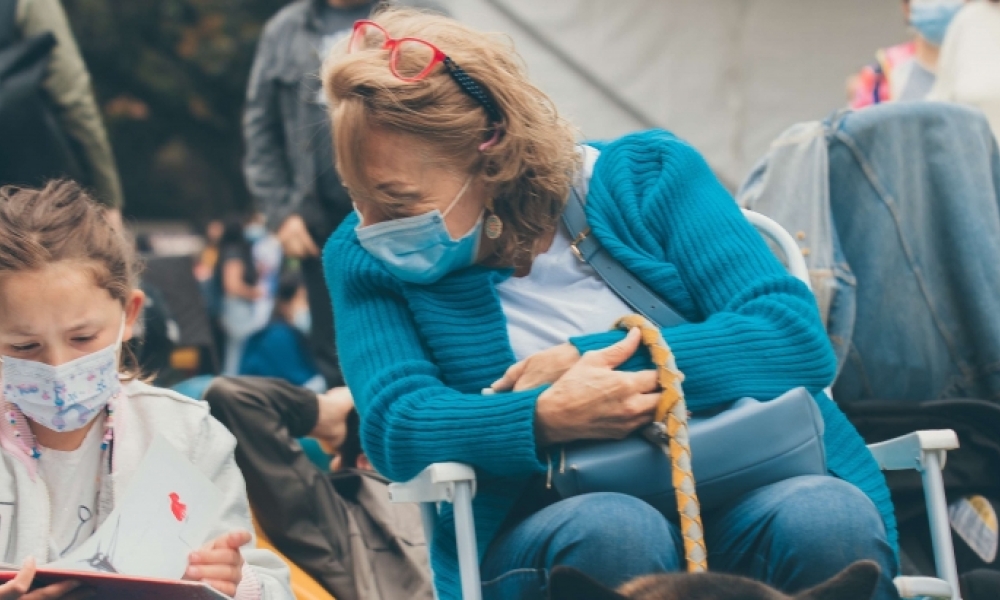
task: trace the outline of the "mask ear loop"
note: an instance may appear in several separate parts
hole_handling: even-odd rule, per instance
[[[445,210],[442,214],[442,217],[447,217],[447,216],[462,198],[470,185],[472,180],[471,174],[466,180],[462,187],[454,199],[451,203]]]

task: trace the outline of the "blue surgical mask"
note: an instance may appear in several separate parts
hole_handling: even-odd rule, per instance
[[[245,226],[244,233],[245,237],[249,242],[254,243],[266,237],[267,231],[264,225],[260,223],[253,223]]]
[[[452,238],[447,229],[445,219],[464,194],[472,181],[470,177],[443,214],[438,208],[425,214],[364,226],[362,222],[355,230],[360,244],[372,255],[382,261],[391,274],[406,282],[424,285],[434,283],[449,273],[472,265],[477,258],[483,223],[482,214],[471,230],[457,240]]]
[[[303,306],[302,308],[296,309],[292,316],[291,325],[307,336],[310,333],[312,324],[311,319],[311,313],[309,309]]]
[[[937,46],[941,46],[944,40],[947,29],[955,16],[966,3],[961,0],[941,0],[934,2],[912,2],[910,9],[910,24],[924,39]]]

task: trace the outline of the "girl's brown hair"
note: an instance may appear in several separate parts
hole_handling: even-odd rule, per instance
[[[92,273],[96,285],[105,290],[124,307],[137,282],[139,267],[132,243],[107,218],[106,209],[93,200],[77,183],[65,180],[55,180],[38,189],[7,186],[0,188],[0,279],[10,273],[40,270],[50,264],[64,261],[77,262]],[[126,362],[135,362],[125,351]]]
[[[481,105],[463,91],[442,66],[417,82],[403,82],[390,72],[388,50],[368,49],[348,54],[346,40],[333,50],[324,63],[323,84],[330,102],[337,167],[346,186],[361,197],[385,201],[366,178],[363,162],[366,133],[377,127],[414,136],[424,142],[432,154],[461,172],[481,176],[493,200],[487,207],[505,223],[491,263],[517,266],[530,259],[535,239],[555,228],[580,161],[575,148],[575,130],[558,114],[551,100],[528,80],[523,63],[506,37],[476,31],[451,19],[406,8],[385,8],[376,13],[372,18],[394,38],[414,37],[426,40],[441,49],[490,95],[502,116],[502,124],[491,123]],[[479,152],[479,146],[492,137],[496,126],[500,131],[498,142]]]

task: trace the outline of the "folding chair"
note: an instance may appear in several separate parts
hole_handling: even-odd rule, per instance
[[[951,430],[916,431],[895,439],[867,446],[882,470],[916,470],[921,473],[929,519],[938,578],[920,577],[897,577],[894,582],[902,598],[935,598],[945,600],[960,600],[959,584],[941,471],[945,465],[947,451],[958,448],[958,436]],[[437,463],[431,465],[410,481],[390,485],[389,491],[392,502],[421,504],[425,534],[430,546],[439,503],[446,502],[453,503],[462,594],[464,600],[481,600],[481,585],[472,504],[476,489],[475,471],[469,466],[459,463]],[[793,237],[774,221],[758,213],[744,210],[744,214],[752,225],[779,250],[790,273],[811,287],[805,262]]]

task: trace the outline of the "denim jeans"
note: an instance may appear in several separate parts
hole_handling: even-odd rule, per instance
[[[896,570],[894,553],[886,541],[881,517],[873,504],[857,487],[829,476],[804,476],[767,486],[703,517],[710,569],[758,579],[791,594],[826,580],[857,559],[873,559],[881,566],[882,574],[874,600],[898,600],[892,580]],[[594,493],[563,500],[542,509],[500,534],[490,546],[482,562],[484,600],[541,600],[546,598],[548,571],[558,564],[575,567],[606,585],[616,587],[637,576],[683,570],[683,544],[676,524],[639,499],[619,494]]]

